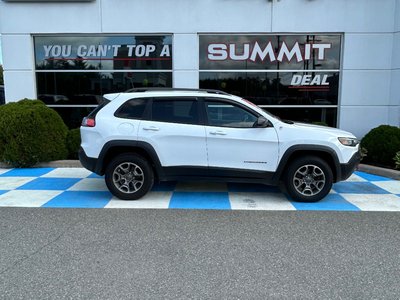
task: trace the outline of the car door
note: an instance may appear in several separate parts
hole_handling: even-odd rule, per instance
[[[206,135],[208,159],[209,168],[222,168],[247,170],[268,171],[272,172],[276,170],[278,159],[278,138],[274,127],[270,126],[265,128],[254,127],[259,115],[255,112],[246,107],[228,100],[220,99],[206,98],[204,101],[207,121],[206,128]]]
[[[200,122],[198,100],[194,97],[161,97],[152,99],[151,110],[149,120],[142,120],[139,126],[138,140],[146,142],[153,146],[158,156],[163,167],[196,166],[207,167],[207,155],[206,150],[205,127]]]

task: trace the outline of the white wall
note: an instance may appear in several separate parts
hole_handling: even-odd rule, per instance
[[[5,73],[6,95],[7,101],[14,101],[26,97],[36,97],[34,73],[33,48],[31,33],[173,33],[173,81],[175,87],[198,87],[198,33],[306,33],[310,32],[333,33],[344,33],[341,89],[339,127],[353,132],[361,138],[371,128],[381,124],[390,124],[399,126],[400,100],[400,0],[283,0],[270,2],[265,0],[96,0],[92,2],[52,3],[12,3],[0,1],[0,32],[2,36],[3,58]]]

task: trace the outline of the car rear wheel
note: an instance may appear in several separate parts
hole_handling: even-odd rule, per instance
[[[333,181],[333,176],[331,168],[325,161],[318,157],[308,156],[309,157],[298,158],[291,163],[288,168],[284,180],[286,189],[288,193],[295,201],[304,202],[316,202],[324,198],[328,194],[332,187]]]
[[[122,154],[113,159],[106,168],[105,175],[105,181],[108,188],[113,195],[123,200],[137,200],[143,196],[152,188],[154,180],[154,173],[149,163],[141,156],[134,154]]]

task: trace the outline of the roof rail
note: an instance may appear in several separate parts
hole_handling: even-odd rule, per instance
[[[207,89],[201,89],[181,88],[161,88],[155,87],[153,88],[135,88],[129,89],[125,91],[126,93],[135,92],[141,92],[160,91],[185,91],[204,92],[213,94],[230,95],[230,94],[219,90]]]

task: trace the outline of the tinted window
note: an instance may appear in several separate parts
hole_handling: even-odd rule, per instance
[[[116,117],[122,118],[137,119],[141,119],[145,110],[147,102],[145,99],[131,99],[123,104],[117,111],[115,114]]]
[[[100,73],[94,72],[36,72],[37,82],[38,97],[48,105],[96,105],[101,102],[103,94],[121,92],[132,88],[149,87],[172,87],[172,72],[120,72],[108,73],[104,72]]]
[[[211,126],[218,126],[240,128],[251,128],[257,120],[257,116],[256,116],[244,109],[235,105],[228,103],[224,102],[212,101],[205,101],[208,120],[208,124]]]
[[[73,36],[60,35],[58,36],[34,36],[36,69],[39,70],[52,70],[56,69],[69,70],[146,70],[159,70],[172,69],[172,35],[153,35],[149,36],[141,35],[101,35],[83,36],[85,35]]]
[[[258,105],[337,105],[338,98],[339,76],[339,72],[309,72],[306,74],[299,72],[268,72],[264,73],[258,72],[245,73],[235,72],[200,72],[200,88],[209,89],[218,89],[247,99]],[[298,85],[305,75],[316,83],[325,83],[322,85]]]
[[[152,120],[155,121],[174,123],[193,124],[198,124],[199,122],[197,102],[195,99],[174,100],[172,99],[154,99],[152,107]]]

